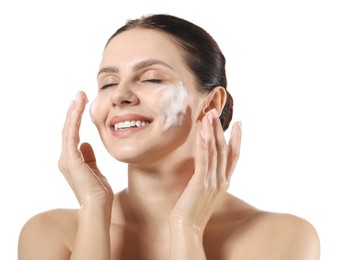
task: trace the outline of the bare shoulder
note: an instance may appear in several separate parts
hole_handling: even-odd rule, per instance
[[[77,227],[77,215],[78,210],[68,209],[56,209],[37,214],[27,221],[20,232],[18,248],[18,259],[22,260],[29,259],[69,259],[72,245],[76,235]]]
[[[308,221],[298,216],[290,214],[269,212],[259,210],[234,197],[229,204],[239,205],[233,213],[237,217],[233,217],[234,221],[229,224],[225,224],[223,229],[225,234],[221,247],[226,259],[260,259],[275,260],[279,259],[310,260],[319,260],[320,246],[318,235],[312,224]]]
[[[306,220],[295,215],[269,212],[260,212],[247,221],[239,231],[243,236],[240,240],[246,248],[252,249],[246,252],[251,252],[250,254],[246,253],[242,250],[238,252],[248,259],[252,257],[259,257],[259,259],[290,259],[319,260],[319,239],[316,231],[312,224]]]

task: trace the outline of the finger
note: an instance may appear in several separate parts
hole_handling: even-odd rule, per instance
[[[95,154],[93,150],[91,145],[88,143],[83,143],[80,145],[80,149],[83,159],[83,161],[94,175],[97,179],[105,188],[110,187],[109,183],[105,176],[100,172],[97,166]]]
[[[196,152],[195,169],[194,178],[203,178],[204,180],[204,173],[206,173],[208,169],[208,151],[206,139],[206,130],[203,123],[203,119],[200,128],[200,132],[197,137],[197,147]]]
[[[63,140],[62,138],[63,146],[63,151],[72,153],[77,152],[78,152],[79,136],[79,131],[83,112],[85,108],[85,104],[87,103],[87,99],[85,94],[81,91],[79,91],[77,95],[76,100],[72,102],[68,111],[67,114],[64,126],[63,133]]]
[[[212,186],[216,186],[218,182],[217,169],[217,156],[218,158],[215,136],[214,126],[216,123],[216,116],[217,118],[215,111],[212,110],[207,112],[207,113],[202,121],[203,126],[206,134],[205,135],[206,144],[207,150],[207,160],[208,158],[207,170],[205,173],[206,182],[212,185]]]
[[[227,162],[226,169],[226,177],[228,181],[229,182],[237,164],[240,155],[240,151],[242,136],[242,123],[240,122],[236,122],[233,126],[231,132],[228,148]]]
[[[217,157],[217,164],[216,168],[217,182],[220,185],[224,184],[228,184],[225,173],[226,169],[227,161],[227,157],[228,147],[227,143],[225,139],[224,133],[218,114],[216,110],[213,110],[214,120],[214,126],[213,124],[214,129],[215,141]]]

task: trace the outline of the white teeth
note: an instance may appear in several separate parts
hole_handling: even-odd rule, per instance
[[[138,121],[132,120],[134,121],[127,121],[116,123],[114,126],[114,130],[117,131],[122,129],[131,128],[139,127],[144,126],[149,124],[149,122],[148,121],[144,121],[136,120]]]

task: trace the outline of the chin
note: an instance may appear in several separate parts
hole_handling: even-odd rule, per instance
[[[129,148],[123,147],[122,149],[118,149],[117,151],[116,147],[114,148],[109,150],[109,152],[113,158],[114,158],[119,161],[123,162],[128,163],[140,156],[135,149],[136,148]]]
[[[108,153],[117,160],[124,163],[143,166],[149,166],[165,161],[169,157],[177,152],[177,148],[172,147],[169,145],[162,145],[157,143],[150,146],[142,145],[135,146],[135,144],[126,146],[120,146],[117,150],[116,146],[110,148]]]

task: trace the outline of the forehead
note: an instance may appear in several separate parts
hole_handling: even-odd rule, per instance
[[[103,66],[110,65],[111,62],[123,65],[129,62],[135,63],[139,60],[154,59],[161,60],[173,67],[184,66],[183,61],[183,54],[170,36],[163,32],[149,29],[132,29],[121,33],[114,37],[109,43],[103,53],[101,67]]]

